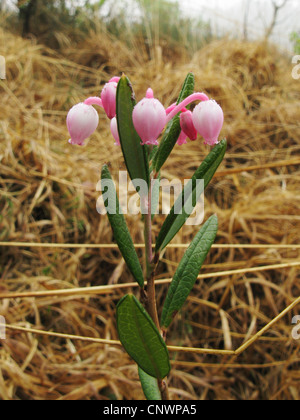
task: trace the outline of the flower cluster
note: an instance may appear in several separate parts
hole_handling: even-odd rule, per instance
[[[189,96],[179,104],[173,104],[166,109],[164,107],[158,99],[154,98],[153,90],[149,88],[146,93],[146,96],[134,107],[132,115],[133,124],[142,141],[142,144],[157,145],[159,137],[168,122],[178,114],[180,114],[180,122],[181,132],[176,143],[180,145],[187,143],[187,137],[194,142],[199,134],[203,137],[205,144],[214,145],[218,143],[218,138],[223,125],[224,117],[222,109],[214,100],[210,100],[205,94],[197,92]],[[72,144],[83,145],[85,139],[89,137],[97,128],[99,121],[99,117],[93,105],[97,105],[104,109],[107,116],[110,120],[110,128],[116,145],[120,145],[118,126],[116,116],[116,93],[119,77],[113,77],[109,82],[104,85],[100,97],[91,97],[71,108],[67,116],[67,126],[71,137],[69,141]],[[202,101],[196,105],[193,111],[188,110],[186,107],[194,101]]]

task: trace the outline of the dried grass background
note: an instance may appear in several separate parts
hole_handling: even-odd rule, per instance
[[[187,72],[195,72],[197,90],[205,92],[221,104],[226,115],[222,134],[228,138],[228,150],[221,166],[205,195],[205,218],[216,212],[219,218],[219,230],[215,247],[210,252],[201,273],[207,276],[198,280],[187,303],[170,328],[167,344],[173,345],[219,349],[236,349],[289,305],[300,293],[299,248],[280,248],[276,245],[299,245],[300,209],[300,81],[292,80],[290,59],[266,44],[222,40],[211,43],[190,58],[180,49],[175,53],[155,47],[149,60],[141,44],[130,50],[122,43],[111,40],[105,33],[92,35],[89,41],[79,46],[66,45],[63,56],[35,43],[1,31],[0,38],[7,67],[7,81],[1,81],[0,156],[0,241],[86,244],[113,243],[113,238],[107,218],[96,213],[96,202],[100,193],[96,191],[102,164],[109,163],[113,174],[124,168],[120,149],[116,147],[109,131],[108,121],[100,109],[100,126],[85,148],[69,146],[65,120],[68,108],[91,95],[99,95],[101,87],[111,77],[124,71],[133,83],[137,99],[141,99],[150,85],[165,106],[175,101]],[[9,400],[106,399],[143,399],[136,366],[119,346],[37,334],[7,329],[6,340],[0,340],[0,398]],[[170,394],[173,399],[280,400],[298,400],[300,372],[299,341],[291,339],[292,317],[300,311],[299,305],[238,357],[180,352],[171,352],[172,370],[169,378]],[[0,246],[0,294],[30,292],[125,283],[133,281],[117,250],[112,248],[56,248]],[[4,298],[0,299],[0,313],[10,325],[89,337],[118,340],[115,323],[115,305],[127,290],[114,287],[108,294]],[[163,169],[162,177],[188,179],[209,150],[199,140],[184,146],[176,146]],[[184,252],[184,247],[168,247],[159,266],[159,279],[171,277]],[[127,221],[135,243],[143,243],[141,222],[134,216],[128,216]],[[172,244],[189,244],[198,228],[194,226],[185,226]],[[157,288],[158,305],[162,305],[168,286],[160,284]],[[264,248],[252,247],[220,248],[220,244],[268,245]],[[260,266],[287,264],[286,268],[259,270]],[[165,216],[156,217],[154,229],[157,234]],[[213,273],[242,269],[242,271],[220,276]],[[137,251],[143,259],[143,249]]]

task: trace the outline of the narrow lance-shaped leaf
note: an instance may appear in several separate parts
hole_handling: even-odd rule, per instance
[[[161,325],[163,328],[167,328],[175,315],[182,307],[193,287],[203,263],[216,237],[218,226],[218,220],[216,215],[212,215],[203,226],[194,238],[179,264],[168,290],[167,296],[163,308],[161,320]]]
[[[179,114],[170,121],[166,128],[159,146],[155,155],[153,159],[153,163],[152,165],[156,172],[159,172],[162,166],[167,159],[175,145],[181,131]],[[193,73],[189,73],[186,78],[178,98],[177,103],[178,104],[184,100],[187,97],[193,93],[194,89],[195,81]]]
[[[182,192],[178,197],[174,204],[162,227],[157,238],[155,250],[157,252],[165,248],[181,228],[192,213],[194,208],[202,193],[209,183],[223,159],[226,150],[227,144],[225,139],[215,146],[196,171],[189,182],[184,188]],[[204,180],[202,183],[196,181]]]
[[[138,370],[140,380],[144,394],[147,400],[161,400],[161,394],[158,385],[157,379],[152,376],[149,375],[145,372],[139,367]]]
[[[132,119],[132,115],[133,109],[136,103],[132,86],[128,78],[124,74],[120,79],[118,83],[116,97],[116,113],[120,142],[126,166],[131,179],[134,185],[135,180],[144,180],[149,186],[149,174],[148,153],[147,146],[141,146],[141,140],[134,127]]]
[[[150,316],[137,299],[132,295],[125,295],[120,301],[117,306],[117,327],[121,343],[127,352],[143,371],[149,375],[158,379],[163,379],[170,372],[170,367],[168,351],[165,343],[161,335]]]
[[[127,265],[133,276],[140,286],[143,287],[144,283],[144,278],[142,269],[130,234],[123,214],[119,204],[119,202],[113,181],[108,168],[105,164],[102,169],[101,180],[104,203],[107,213],[114,235],[114,237],[118,245],[120,251]]]

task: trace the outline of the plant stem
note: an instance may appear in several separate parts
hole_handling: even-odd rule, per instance
[[[84,104],[89,105],[97,105],[101,107],[102,109],[103,107],[103,106],[101,98],[97,97],[91,97],[87,98],[84,102]]]
[[[149,188],[148,196],[147,201],[147,214],[145,214],[145,223],[144,232],[145,240],[146,262],[146,269],[147,291],[146,308],[152,319],[159,331],[160,331],[160,326],[158,318],[156,303],[155,290],[154,277],[156,264],[153,264],[152,239],[152,232],[151,197],[151,188]]]
[[[152,215],[151,208],[152,186],[151,188],[152,183],[150,181],[150,186],[148,192],[148,197],[145,197],[145,203],[146,212],[144,220],[144,236],[145,242],[146,264],[146,273],[147,287],[146,294],[143,289],[142,298],[145,302],[145,305],[148,312],[160,333],[161,331],[157,310],[155,291],[155,272],[159,259],[159,255],[157,254],[153,255],[152,246]],[[168,386],[166,382],[162,380],[158,380],[158,385],[161,395],[162,400],[169,400]]]
[[[208,96],[203,93],[197,92],[192,94],[183,100],[182,102],[172,109],[167,116],[167,123],[178,113],[186,106],[192,102],[197,100],[204,101],[209,100]]]
[[[159,383],[158,384],[160,391],[162,399],[163,400],[169,400],[169,394],[168,387],[166,381],[162,380],[157,382]]]

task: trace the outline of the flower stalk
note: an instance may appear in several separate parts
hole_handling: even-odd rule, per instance
[[[207,101],[209,100],[208,96],[203,93],[197,92],[189,96],[180,103],[177,105],[168,113],[167,118],[167,123],[171,121],[174,116],[184,109],[187,106],[193,102],[198,100],[203,101]]]
[[[155,272],[157,264],[153,263],[152,238],[152,225],[151,202],[151,188],[149,188],[148,196],[146,199],[146,205],[147,211],[144,218],[144,230],[145,250],[146,272],[147,289],[146,290],[146,299],[145,304],[148,312],[159,331],[160,331],[160,327],[158,318],[156,301],[155,290]]]

